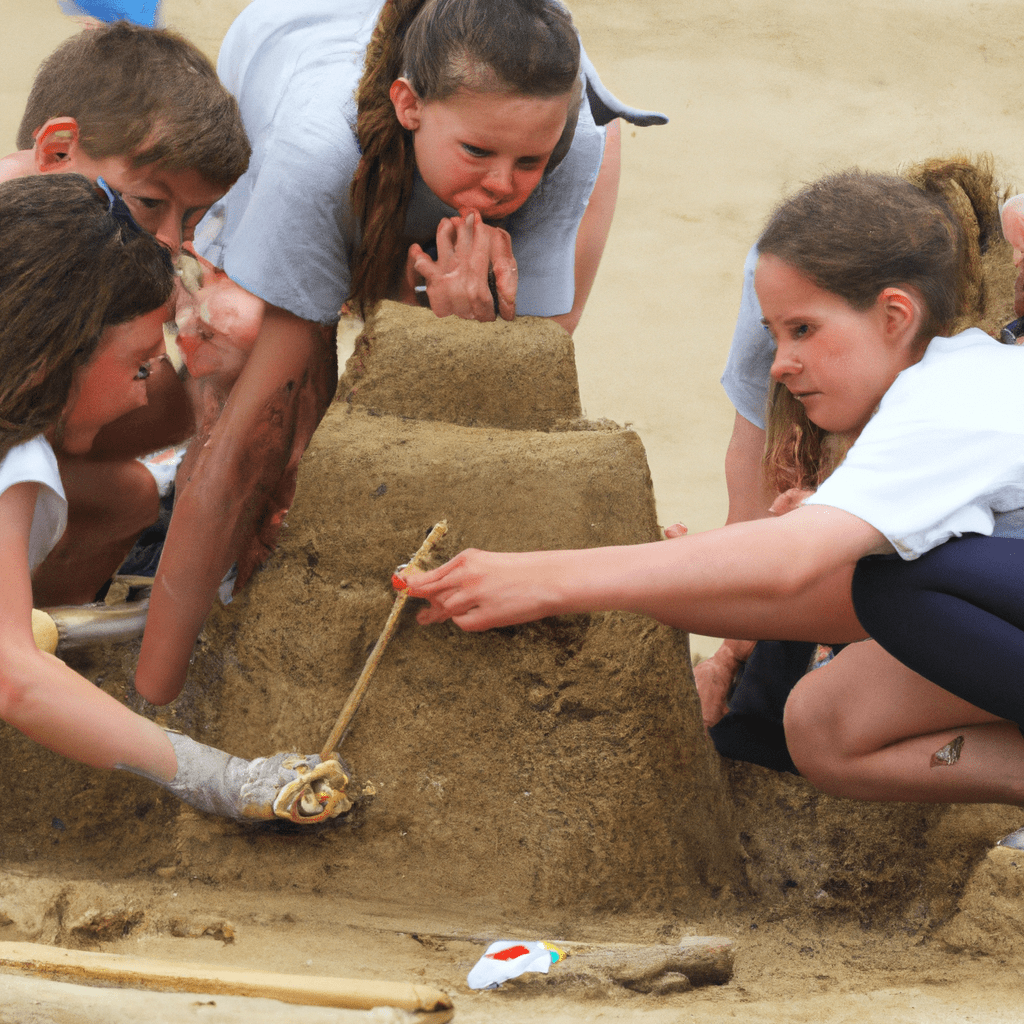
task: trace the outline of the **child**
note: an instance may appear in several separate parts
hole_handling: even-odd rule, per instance
[[[196,441],[192,484],[179,495],[150,608],[164,628],[147,632],[140,663],[152,685],[146,699],[163,702],[180,692],[193,642],[235,551],[240,585],[267,556],[292,497],[298,460],[336,388],[334,326],[346,299],[365,313],[385,296],[413,302],[419,284],[435,314],[486,320],[526,313],[553,317],[574,330],[592,285],[614,208],[618,161],[617,130],[600,126],[622,115],[641,124],[663,121],[661,116],[631,111],[608,94],[583,56],[570,15],[553,0],[300,0],[253,0],[226,35],[218,63],[222,78],[237,96],[254,149],[252,166],[198,231],[196,250],[227,277],[209,272],[195,306],[216,309],[211,290],[239,285],[249,294],[226,304],[250,354],[240,370],[228,332],[209,319],[193,318],[208,337],[184,339],[192,361],[227,364],[230,372],[203,382],[218,393],[201,407],[222,412]],[[205,555],[184,562],[176,538],[186,535]],[[208,509],[228,510],[214,530],[198,528]],[[235,310],[248,310],[250,328],[240,330]]]
[[[842,464],[800,508],[780,517],[736,524],[708,533],[633,547],[509,554],[468,551],[410,582],[410,593],[431,601],[419,618],[424,624],[452,619],[465,629],[484,629],[558,613],[618,609],[645,613],[679,628],[710,634],[840,642],[861,639],[864,629],[850,611],[849,589],[853,568],[865,556],[893,552],[913,561],[963,533],[988,534],[1001,513],[1024,507],[1024,426],[1019,415],[1019,395],[1024,384],[1024,349],[1002,345],[975,328],[950,338],[940,336],[955,317],[964,258],[963,231],[949,205],[899,178],[851,172],[823,179],[781,205],[761,237],[755,282],[765,324],[777,344],[771,377],[785,385],[817,427],[856,438]],[[925,680],[871,641],[852,643],[795,689],[786,709],[786,736],[800,772],[827,792],[864,799],[1024,803],[1024,738],[1016,726]]]
[[[0,181],[27,175],[70,171],[105,180],[121,194],[136,220],[176,254],[211,204],[221,197],[247,166],[250,150],[235,100],[220,83],[213,67],[197,48],[175,33],[118,22],[81,32],[64,42],[43,62],[34,80],[18,134],[19,151],[0,161]],[[102,430],[89,451],[73,454],[57,449],[69,504],[68,530],[34,578],[37,605],[91,602],[128,553],[140,531],[156,521],[160,509],[156,481],[135,458],[182,442],[194,433],[193,408],[183,385],[168,362],[158,361],[147,380],[148,402]]]
[[[753,277],[757,253],[755,246],[744,281],[744,294],[724,384],[738,411],[726,469],[730,500],[730,522],[785,512],[829,474],[844,454],[848,443],[841,436],[825,434],[808,421],[801,406],[780,383],[768,387],[773,345],[760,324],[761,312],[754,294]],[[820,659],[824,649],[813,643],[786,641],[749,642],[728,639],[711,658],[695,666],[694,674],[709,734],[720,754],[777,769],[795,771],[784,739],[783,712],[788,695],[814,659]],[[965,327],[986,315],[986,289],[981,257],[999,233],[998,193],[989,159],[969,160],[959,157],[925,160],[900,173],[923,190],[938,192],[965,211],[969,202],[974,217],[964,216],[969,260],[956,323]],[[749,434],[750,461],[737,455],[738,442]],[[759,509],[750,492],[763,492]]]
[[[53,448],[57,442],[68,452],[88,451],[101,427],[147,401],[145,380],[163,353],[162,324],[167,317],[174,279],[168,251],[135,224],[122,200],[103,183],[100,190],[81,175],[32,176],[0,184],[0,349],[3,380],[0,386],[0,593],[0,717],[50,749],[95,767],[119,768],[145,776],[199,809],[240,818],[285,818],[311,822],[339,812],[344,794],[333,789],[345,778],[336,760],[321,766],[319,758],[289,760],[289,754],[248,762],[167,731],[136,715],[54,657],[37,649],[33,640],[31,574],[62,534],[68,510]],[[304,817],[298,802],[304,797],[311,813]],[[283,801],[279,792],[295,782]],[[315,793],[300,793],[313,784]]]

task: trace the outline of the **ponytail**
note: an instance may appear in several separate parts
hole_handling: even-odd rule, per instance
[[[912,286],[922,297],[924,306],[920,342],[925,345],[933,336],[962,329],[984,314],[987,298],[981,257],[992,239],[999,237],[999,212],[991,159],[955,157],[925,161],[905,169],[900,177],[870,174],[855,170],[832,175],[809,186],[777,208],[757,245],[761,254],[777,256],[824,290],[836,293],[856,309],[866,309],[886,286]],[[767,486],[779,494],[792,487],[815,490],[838,466],[855,438],[826,432],[808,419],[805,409],[782,384],[772,382],[766,412],[766,443],[762,468]]]

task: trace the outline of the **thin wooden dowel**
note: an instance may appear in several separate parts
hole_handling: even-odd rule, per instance
[[[407,590],[403,589],[397,595],[386,623],[369,657],[321,752],[321,758],[327,760],[335,750],[364,696],[370,681],[389,639],[395,630],[400,615],[408,596]],[[447,531],[447,521],[443,520],[435,525],[409,563],[408,568],[420,568],[419,564],[430,552]]]

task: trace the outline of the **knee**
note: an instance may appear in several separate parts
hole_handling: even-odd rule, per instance
[[[126,536],[131,536],[140,533],[158,520],[160,512],[160,500],[156,481],[148,469],[138,460],[130,460],[124,464],[117,490],[117,499],[119,510],[119,532]]]
[[[791,757],[801,775],[822,792],[834,795],[843,795],[843,782],[848,775],[845,738],[841,711],[822,691],[827,688],[814,685],[817,681],[812,677],[825,670],[819,669],[810,676],[805,676],[793,691],[786,704],[784,716],[785,737]]]

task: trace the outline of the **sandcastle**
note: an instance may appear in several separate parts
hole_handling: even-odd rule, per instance
[[[202,816],[140,779],[82,768],[47,752],[8,727],[0,727],[0,760],[14,768],[6,799],[0,870],[58,880],[183,880],[249,891],[342,892],[369,905],[451,905],[523,929],[554,929],[563,937],[614,929],[718,922],[718,930],[804,915],[926,932],[952,918],[974,867],[997,837],[1020,823],[1013,809],[858,803],[821,796],[802,780],[720,760],[704,737],[684,634],[638,616],[616,613],[566,617],[474,635],[446,625],[422,628],[406,613],[342,746],[360,800],[348,815],[315,829],[244,825]],[[548,321],[523,318],[510,325],[438,320],[426,311],[386,303],[360,336],[332,406],[301,465],[298,494],[278,552],[241,596],[209,616],[182,697],[156,717],[201,739],[248,757],[286,748],[319,750],[392,606],[391,574],[442,517],[450,523],[439,558],[470,546],[511,550],[646,542],[660,537],[642,440],[631,430],[582,419],[571,338]],[[74,666],[121,699],[142,706],[129,683],[137,649],[126,645],[74,653]],[[19,911],[19,887],[0,886],[0,937],[27,938],[44,911]]]

